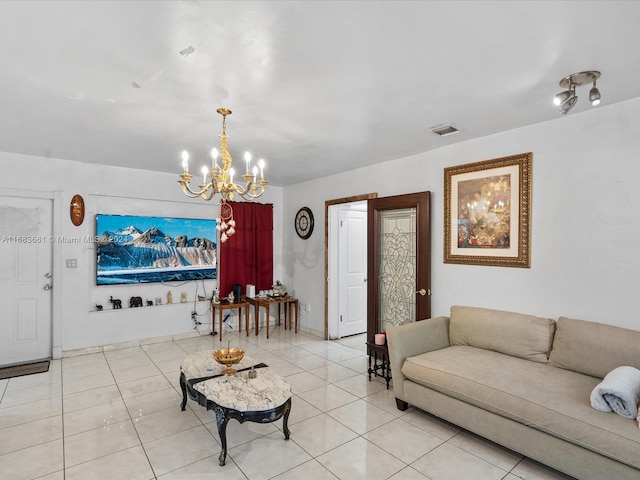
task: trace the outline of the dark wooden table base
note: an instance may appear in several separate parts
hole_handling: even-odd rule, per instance
[[[204,394],[194,389],[193,384],[206,380],[206,378],[200,379],[186,380],[184,373],[180,373],[180,384],[183,395],[183,399],[181,405],[181,410],[186,410],[187,395],[192,399],[197,402],[208,410],[213,410],[216,415],[218,431],[222,446],[222,450],[219,457],[219,462],[220,466],[224,466],[226,462],[227,450],[226,429],[229,419],[235,419],[241,423],[248,421],[259,423],[271,423],[283,417],[283,431],[285,436],[285,440],[289,440],[290,436],[290,431],[288,427],[288,420],[291,408],[291,398],[281,405],[273,409],[261,411],[253,411],[243,412],[233,409],[220,406],[211,400],[206,398]]]

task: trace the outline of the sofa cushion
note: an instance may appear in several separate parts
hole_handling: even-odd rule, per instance
[[[560,317],[557,323],[557,329],[549,361],[552,365],[593,376],[603,378],[613,369],[620,366],[631,366],[640,369],[640,357],[639,353],[640,339],[640,332],[603,324]]]
[[[451,345],[466,345],[490,350],[538,362],[547,362],[548,356],[553,338],[555,323],[552,319],[541,318],[529,315],[474,307],[453,306],[451,310],[449,335]]]
[[[408,379],[444,394],[492,412],[640,469],[640,430],[635,422],[613,413],[599,412],[590,406],[590,393],[600,379],[537,362],[533,362],[487,350],[466,346],[455,346],[406,358],[401,371]]]

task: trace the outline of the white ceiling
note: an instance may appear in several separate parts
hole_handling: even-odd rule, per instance
[[[193,1],[5,1],[0,2],[0,151],[162,171],[180,173],[180,151],[190,151],[192,171],[199,172],[201,164],[209,163],[208,151],[219,142],[222,121],[215,108],[226,106],[235,112],[227,120],[230,150],[238,167],[245,149],[265,158],[270,183],[283,186],[441,147],[449,144],[562,117],[551,101],[563,76],[595,68],[603,73],[598,83],[603,106],[640,96],[640,62],[636,56],[640,40],[640,1],[470,1],[301,1],[263,2]],[[428,128],[450,122],[462,132],[451,137],[437,137]],[[578,103],[568,116],[592,108],[586,98],[590,87],[580,87]],[[194,52],[181,56],[180,51],[191,46]]]

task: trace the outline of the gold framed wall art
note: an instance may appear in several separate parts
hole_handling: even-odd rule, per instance
[[[444,212],[444,263],[511,267],[530,268],[531,167],[532,152],[446,168],[444,172],[445,207]]]

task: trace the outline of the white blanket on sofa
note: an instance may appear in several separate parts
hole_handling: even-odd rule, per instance
[[[622,366],[616,368],[608,373],[603,380],[593,390],[590,397],[591,406],[596,409],[605,412],[614,412],[627,418],[636,419],[638,412],[638,404],[640,400],[640,370],[629,366]]]

